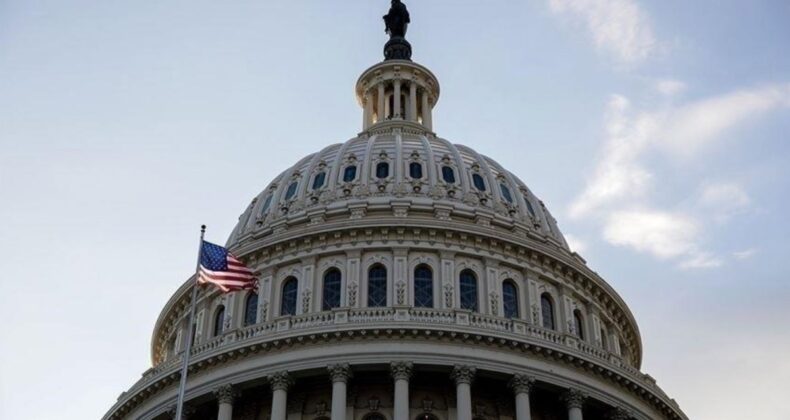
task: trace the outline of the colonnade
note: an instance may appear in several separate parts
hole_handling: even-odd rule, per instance
[[[409,362],[391,362],[390,372],[394,381],[393,416],[392,420],[410,420],[409,415],[409,384],[413,371],[413,364]],[[450,375],[456,386],[456,420],[472,420],[472,401],[471,386],[476,376],[476,368],[471,366],[455,365]],[[349,364],[335,364],[327,367],[332,384],[331,411],[331,420],[346,420],[347,385],[353,374]],[[535,379],[525,374],[514,374],[508,382],[508,387],[513,392],[515,400],[515,420],[532,420],[530,393],[535,383]],[[287,420],[287,400],[289,387],[294,383],[289,372],[281,371],[268,376],[272,391],[271,420]],[[218,403],[217,420],[232,420],[234,400],[239,396],[231,384],[226,384],[215,389],[214,394]],[[561,398],[567,408],[569,420],[583,420],[583,407],[588,395],[577,389],[570,388],[563,393]],[[606,417],[611,420],[626,420],[632,417],[629,412],[621,408],[613,408]],[[184,420],[189,420],[187,411]]]
[[[428,129],[432,131],[432,122],[431,111],[432,103],[429,92],[418,85],[416,81],[405,79],[395,79],[389,82],[379,82],[376,87],[370,89],[363,95],[363,106],[364,110],[363,121],[363,129],[367,129],[375,123],[389,119],[402,120],[420,123]],[[387,100],[391,95],[392,103]]]

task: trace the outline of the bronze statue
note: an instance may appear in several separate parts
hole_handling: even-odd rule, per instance
[[[386,31],[390,36],[391,38],[398,37],[404,38],[410,21],[409,13],[405,4],[398,0],[392,0],[390,9],[387,15],[383,16],[386,26]]]

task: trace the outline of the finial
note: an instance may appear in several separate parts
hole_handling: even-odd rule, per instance
[[[385,44],[384,51],[385,60],[391,60],[395,59],[404,60],[410,60],[412,51],[411,46],[405,37],[410,18],[406,5],[399,0],[392,0],[390,9],[387,15],[383,16],[383,20],[385,21],[386,31],[390,36],[390,40]]]

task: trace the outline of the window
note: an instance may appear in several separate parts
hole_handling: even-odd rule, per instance
[[[356,166],[352,165],[345,168],[343,176],[343,181],[346,182],[352,182],[356,177]]]
[[[225,310],[224,306],[219,306],[215,312],[214,323],[214,327],[213,336],[215,337],[219,336],[223,333],[224,323]]]
[[[315,175],[313,182],[312,187],[313,190],[317,190],[323,187],[325,182],[326,174],[325,172],[319,172],[319,173]]]
[[[257,293],[249,293],[247,297],[245,302],[244,321],[244,326],[254,325],[257,321],[257,315],[258,297]]]
[[[323,295],[322,310],[330,310],[340,306],[341,290],[341,274],[339,270],[334,268],[327,271],[324,275],[322,294]]]
[[[526,205],[529,213],[533,218],[535,217],[535,213],[534,209],[529,200],[525,198]]]
[[[286,192],[285,199],[286,200],[290,200],[295,194],[297,190],[298,184],[298,182],[292,182],[288,187]]]
[[[460,285],[460,293],[459,293],[461,309],[465,309],[474,311],[478,311],[478,299],[477,278],[473,271],[467,269],[461,272],[459,281]]]
[[[385,267],[379,264],[377,264],[370,268],[368,274],[368,300],[367,307],[384,307],[387,303],[387,271]]]
[[[293,277],[289,277],[283,284],[282,289],[280,314],[283,316],[296,314],[298,289],[298,280]]]
[[[502,293],[504,316],[507,318],[518,318],[519,316],[518,294],[516,285],[513,281],[508,279],[502,284]]]
[[[380,179],[388,178],[389,174],[389,164],[386,162],[379,162],[376,166],[376,177]]]
[[[474,187],[480,191],[486,191],[486,187],[485,183],[483,179],[479,174],[475,173],[472,176]]]
[[[420,307],[433,308],[433,284],[432,271],[428,266],[423,264],[416,267],[414,273],[414,307]]]
[[[269,195],[264,202],[263,206],[262,206],[260,214],[263,215],[264,215],[267,213],[271,203],[272,199],[272,195]]]
[[[513,202],[512,196],[510,191],[508,187],[503,183],[500,183],[500,187],[501,193],[504,199],[508,202],[512,204]]]
[[[577,309],[573,311],[575,331],[577,337],[583,340],[584,339],[584,335],[583,320],[581,312]]]
[[[412,162],[409,166],[409,173],[411,178],[414,179],[421,179],[423,176],[422,166],[420,163],[416,162]]]
[[[555,330],[554,314],[553,303],[551,298],[547,293],[541,294],[541,304],[542,324],[544,328]]]
[[[443,181],[449,184],[454,184],[456,181],[454,171],[452,167],[448,166],[442,166],[441,172],[442,172]]]
[[[608,351],[608,342],[606,332],[602,327],[600,330],[601,341],[603,349]]]

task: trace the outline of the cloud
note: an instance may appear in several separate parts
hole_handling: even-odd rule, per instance
[[[626,211],[617,211],[610,214],[605,223],[603,234],[605,240],[614,245],[630,247],[639,251],[651,254],[661,259],[667,259],[692,254],[697,249],[695,239],[699,230],[697,223],[686,215],[650,210],[628,210]]]
[[[751,199],[742,186],[732,182],[721,182],[702,186],[695,199],[696,207],[685,211],[671,210],[680,207],[690,197],[677,197],[675,202],[663,203],[661,208],[670,210],[655,210],[652,192],[653,180],[660,177],[644,163],[648,158],[652,161],[659,157],[671,160],[692,158],[721,139],[732,129],[778,108],[790,107],[790,84],[777,84],[750,89],[745,89],[676,106],[666,105],[663,109],[644,111],[634,110],[628,99],[619,95],[613,95],[608,103],[605,121],[605,141],[597,163],[584,189],[571,204],[569,212],[572,219],[590,218],[602,224],[604,239],[611,244],[628,247],[663,259],[676,259],[681,268],[708,268],[722,266],[724,260],[702,249],[701,242],[706,220],[722,223],[751,207]],[[665,86],[666,90],[678,89],[677,83],[670,87]]]
[[[569,248],[574,252],[581,254],[587,250],[587,246],[586,242],[579,238],[571,234],[565,234],[564,236]]]
[[[685,90],[686,86],[683,82],[677,80],[671,79],[664,79],[656,82],[655,85],[655,90],[665,96],[674,96],[680,93]]]
[[[549,0],[549,7],[552,12],[559,15],[568,15],[586,26],[597,48],[610,54],[619,61],[626,64],[630,64],[639,62],[650,56],[656,48],[656,41],[646,13],[632,0]]]
[[[737,251],[732,253],[733,257],[738,260],[746,260],[751,258],[755,255],[757,254],[758,250],[755,248],[750,248],[745,250]]]
[[[734,216],[745,212],[751,205],[751,198],[741,186],[733,183],[718,183],[705,186],[702,191],[700,197],[699,202],[704,211],[713,215],[714,220],[720,223],[725,222]]]

